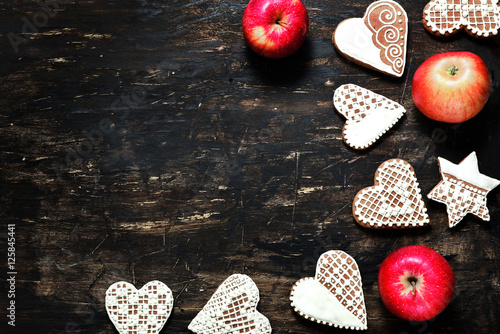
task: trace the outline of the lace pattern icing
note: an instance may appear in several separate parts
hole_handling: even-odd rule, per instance
[[[500,8],[497,0],[433,0],[428,3],[424,9],[424,19],[428,28],[432,31],[441,34],[452,34],[458,31],[463,27],[470,31],[471,33],[480,37],[489,37],[498,34],[498,30],[500,25]]]
[[[228,277],[219,287],[204,307],[190,323],[188,329],[196,333],[210,334],[217,333],[235,334],[240,333],[256,334],[258,333],[267,334],[271,333],[271,327],[268,319],[256,310],[259,299],[259,292],[257,287],[250,277],[240,274],[235,274]]]
[[[333,101],[335,108],[347,119],[343,130],[345,143],[356,149],[364,149],[370,146],[391,128],[403,115],[407,111],[401,105],[383,96],[361,87],[353,84],[346,84],[337,88],[334,94]],[[369,127],[375,130],[373,132],[363,131],[356,132],[349,129],[360,126],[363,122],[370,122]],[[386,109],[391,114],[390,117],[382,117],[378,108]],[[350,138],[355,132],[358,138]]]
[[[473,152],[458,164],[454,164],[440,157],[438,159],[442,179],[434,189],[428,194],[428,198],[446,204],[449,223],[450,228],[455,226],[464,218],[467,213],[471,213],[480,219],[486,221],[490,220],[489,212],[487,206],[487,195],[491,190],[500,185],[500,180],[492,178],[480,173],[478,167],[477,153]]]
[[[173,306],[173,296],[171,290],[163,283],[159,281],[150,281],[138,291],[132,284],[125,282],[117,282],[110,286],[106,292],[105,302],[107,313],[120,334],[156,334],[161,330],[171,313]]]
[[[361,277],[356,261],[349,255],[342,251],[330,251],[323,254],[318,260],[315,278],[327,288],[332,293],[334,293],[339,302],[361,321],[366,328],[366,312]]]
[[[428,197],[432,199],[447,205],[447,212],[449,219],[449,228],[456,226],[468,212],[483,220],[488,221],[490,220],[489,212],[486,206],[486,192],[484,189],[478,188],[454,177],[448,174],[444,174],[442,182],[434,189],[429,193]]]
[[[356,196],[353,204],[354,214],[360,222],[368,227],[415,227],[430,223],[417,180],[411,165],[406,161],[399,159],[392,159],[385,162],[378,168],[375,179],[375,185],[361,190]]]
[[[393,1],[378,1],[373,3],[369,6],[365,15],[365,24],[373,34],[372,41],[381,50],[380,53],[381,60],[386,64],[392,67],[393,71],[398,74],[402,74],[405,66],[406,52],[407,22],[407,15],[403,8],[397,3]]]

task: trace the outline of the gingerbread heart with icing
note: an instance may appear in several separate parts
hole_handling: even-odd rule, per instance
[[[353,18],[347,19],[339,23],[333,34],[332,40],[335,47],[340,54],[356,63],[392,76],[398,77],[402,76],[405,68],[407,47],[408,21],[407,15],[404,9],[397,2],[390,0],[380,0],[372,3],[367,9],[363,18]]]
[[[348,254],[339,250],[332,250],[322,254],[318,260],[314,277],[306,277],[296,282],[292,288],[290,295],[291,305],[298,314],[309,320],[322,324],[335,327],[362,330],[367,329],[367,318],[361,277],[357,262]]]
[[[371,146],[397,122],[403,115],[406,111],[405,108],[396,102],[359,86],[351,84],[346,84],[336,89],[333,99],[333,103],[335,107],[346,119],[342,134],[343,139],[346,144],[355,149],[365,149]]]
[[[442,36],[448,36],[454,34],[463,29],[465,29],[470,35],[481,38],[491,37],[497,35],[500,28],[500,8],[498,0],[432,0],[424,7],[423,16],[423,23],[426,30],[435,35]]]
[[[163,283],[159,281],[150,281],[138,291],[132,284],[125,282],[118,282],[111,285],[106,291],[105,304],[107,312],[111,320],[120,334],[157,334],[163,327],[172,312],[174,299],[171,290]]]
[[[413,168],[408,162],[400,159],[390,159],[381,164],[376,171],[374,185],[360,190],[355,197],[353,203],[353,214],[356,222],[365,227],[370,228],[407,228],[423,226],[430,224],[429,218],[427,214],[427,210],[423,201],[420,188]]]
[[[256,334],[258,333],[269,334],[272,330],[268,319],[256,310],[259,299],[259,291],[257,287],[250,277],[240,274],[235,274],[228,277],[218,288],[204,307],[189,324],[188,329],[199,334],[230,333],[241,333]]]

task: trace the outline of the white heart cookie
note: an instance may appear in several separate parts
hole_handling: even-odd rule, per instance
[[[360,190],[355,197],[353,203],[353,214],[356,221],[361,225],[368,228],[405,228],[422,226],[430,224],[430,222],[415,173],[411,165],[406,161],[399,159],[391,159],[386,161],[379,166],[375,175],[375,185]]]
[[[301,279],[292,287],[290,295],[291,305],[298,314],[307,319],[318,323],[336,327],[363,330],[367,329],[367,320],[361,276],[356,261],[348,254],[339,250],[333,250],[322,254],[318,260],[315,276]]]
[[[132,284],[125,282],[118,282],[111,285],[106,292],[105,303],[107,312],[111,320],[120,334],[157,334],[163,327],[172,312],[173,306],[173,296],[171,290],[163,283],[159,281],[150,281],[138,291]]]
[[[406,111],[404,107],[397,103],[383,96],[361,87],[351,84],[345,84],[336,89],[333,99],[333,103],[336,109],[347,119],[343,129],[343,139],[345,143],[355,149],[365,149],[369,147],[393,126],[403,115]]]
[[[257,305],[259,301],[259,291],[257,287],[250,277],[240,274],[235,274],[228,277],[218,288],[204,307],[189,324],[188,329],[199,334],[226,333],[230,334],[242,333],[255,334],[260,333],[267,334],[271,333],[271,327],[268,319],[256,310]]]
[[[367,9],[363,18],[352,18],[342,21],[337,27],[333,35],[332,41],[338,51],[345,57],[361,65],[395,77],[401,77],[404,71],[406,60],[407,41],[408,29],[408,20],[406,12],[397,2],[390,0],[382,0],[372,3]]]

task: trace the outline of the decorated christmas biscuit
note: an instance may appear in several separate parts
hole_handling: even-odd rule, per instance
[[[423,226],[430,223],[425,205],[422,198],[420,189],[412,166],[406,161],[399,159],[390,159],[381,164],[376,171],[374,185],[360,190],[355,197],[353,203],[353,214],[356,222],[365,227],[370,228],[407,228]]]
[[[317,263],[315,277],[307,277],[297,281],[291,290],[290,298],[292,307],[298,314],[307,319],[322,324],[342,328],[361,330],[367,329],[367,319],[361,277],[356,261],[348,254],[339,250],[332,250],[321,255]]]
[[[407,41],[408,29],[408,20],[406,12],[397,2],[390,0],[380,0],[372,3],[367,9],[363,18],[352,18],[344,20],[338,25],[333,34],[332,41],[338,52],[347,58],[361,65],[395,77],[401,77],[404,71],[406,60]]]
[[[159,281],[150,281],[138,291],[132,284],[125,282],[119,282],[115,283],[108,288],[106,292],[105,303],[107,312],[111,320],[120,334],[157,334],[163,327],[172,311],[173,305],[173,298],[171,290],[166,285]]]
[[[346,84],[336,89],[333,99],[334,106],[346,119],[342,134],[343,139],[345,143],[355,149],[365,149],[371,146],[399,120],[406,111],[401,105],[383,96],[353,84]]]
[[[484,38],[497,35],[500,25],[500,8],[497,0],[431,0],[425,7],[423,13],[423,23],[426,30],[435,35],[440,36],[448,36],[454,34],[464,28],[472,36]]]
[[[256,310],[257,305],[259,301],[259,291],[257,287],[250,277],[240,274],[235,274],[228,277],[218,288],[207,303],[192,321],[187,328],[197,334],[228,333],[234,334],[241,333],[255,334],[260,333],[270,334],[272,330],[268,319]]]
[[[447,160],[440,157],[438,159],[442,180],[434,187],[428,195],[430,199],[446,204],[449,223],[450,228],[455,226],[464,218],[467,213],[470,213],[482,220],[486,221],[490,220],[489,212],[486,203],[486,198],[488,193],[500,184],[500,180],[495,179],[479,173],[476,153],[473,152],[458,164],[454,164]]]

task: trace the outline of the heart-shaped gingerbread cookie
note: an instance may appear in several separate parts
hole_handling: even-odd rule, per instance
[[[346,118],[346,122],[344,126],[342,136],[345,143],[355,149],[365,149],[371,146],[399,120],[406,111],[404,107],[397,103],[383,96],[353,84],[346,84],[337,88],[334,94],[333,101],[335,108]]]
[[[173,308],[173,296],[171,290],[163,283],[159,281],[150,281],[138,291],[132,284],[125,282],[118,282],[111,285],[106,292],[105,303],[107,312],[111,320],[120,334],[157,334],[163,327],[171,313]]]
[[[397,2],[390,0],[380,0],[372,3],[367,9],[363,18],[353,18],[347,19],[339,23],[333,34],[332,41],[338,52],[352,61],[361,65],[395,77],[401,77],[404,71],[406,60],[408,25],[408,20],[406,12]]]
[[[367,329],[367,320],[361,276],[356,261],[348,254],[339,250],[333,250],[322,253],[317,263],[315,276],[301,279],[292,287],[290,295],[291,305],[298,314],[307,319],[318,323],[336,327],[363,330]]]
[[[390,159],[381,164],[376,171],[374,185],[360,190],[355,197],[353,203],[353,214],[356,221],[361,225],[368,228],[406,228],[423,226],[430,223],[425,205],[422,198],[421,193],[414,170],[408,162],[400,159]]]
[[[271,333],[271,327],[268,319],[256,310],[257,305],[259,301],[259,291],[257,287],[250,277],[240,274],[235,274],[228,277],[218,288],[204,307],[189,324],[188,329],[199,334],[230,333],[267,334]]]

